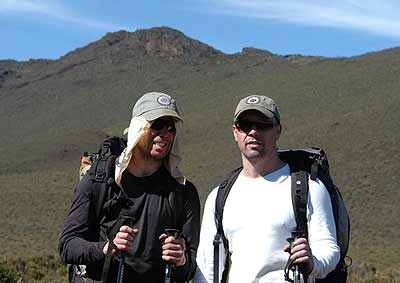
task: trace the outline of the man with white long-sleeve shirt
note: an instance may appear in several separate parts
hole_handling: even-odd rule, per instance
[[[243,168],[234,183],[225,203],[222,221],[224,234],[229,243],[230,260],[229,283],[268,282],[285,282],[284,271],[290,251],[290,257],[295,263],[301,265],[310,282],[314,282],[315,278],[323,278],[336,267],[340,257],[340,252],[337,242],[335,224],[329,195],[322,182],[309,180],[309,191],[307,207],[308,233],[308,240],[302,237],[297,237],[290,250],[286,240],[297,227],[291,197],[291,173],[288,165],[278,157],[277,143],[282,131],[281,120],[277,105],[271,98],[260,95],[254,95],[243,98],[239,103],[234,114],[233,134],[241,154]],[[214,272],[214,254],[213,241],[217,231],[215,220],[215,203],[218,187],[208,195],[204,210],[197,259],[198,266],[193,283],[213,282]],[[219,283],[224,269],[226,258],[222,242],[219,249]]]

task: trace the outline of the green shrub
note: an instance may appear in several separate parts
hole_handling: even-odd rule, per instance
[[[370,264],[362,264],[358,265],[354,265],[350,267],[349,271],[349,275],[348,282],[351,283],[400,283],[400,271],[392,268],[385,270],[378,270],[374,265]]]
[[[16,271],[11,269],[5,262],[0,262],[0,282],[5,283],[16,283],[20,277],[20,276]]]
[[[5,268],[0,269],[0,282],[13,283],[17,282],[21,279],[22,282],[49,283],[60,283],[67,282],[67,271],[66,267],[57,256],[49,255],[48,256],[38,257],[20,258],[9,260],[7,264],[5,264]]]

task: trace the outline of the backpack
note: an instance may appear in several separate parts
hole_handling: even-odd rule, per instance
[[[118,157],[127,146],[127,140],[124,138],[114,136],[103,141],[97,152],[93,153],[84,152],[84,153],[81,159],[81,163],[79,173],[81,180],[86,173],[89,179],[92,183],[92,198],[96,214],[97,221],[100,221],[101,213],[106,195],[109,191],[109,187],[116,188],[116,184],[114,178],[115,169],[115,164]]]
[[[302,233],[307,237],[308,233],[306,216],[308,195],[308,176],[312,180],[319,179],[325,186],[329,193],[331,201],[336,228],[337,239],[340,250],[340,259],[335,269],[331,272],[323,279],[316,279],[316,282],[323,283],[345,283],[347,279],[347,266],[345,262],[347,255],[349,245],[350,233],[350,219],[343,200],[342,195],[330,176],[328,160],[324,150],[317,148],[305,148],[307,149],[287,150],[278,150],[279,157],[284,162],[288,163],[291,171],[291,182],[292,202],[296,220],[296,231]],[[228,176],[219,186],[216,199],[215,208],[215,220],[217,231],[213,241],[214,249],[214,282],[219,282],[219,246],[222,240],[225,250],[226,260],[221,282],[227,282],[230,262],[229,244],[224,234],[222,224],[223,212],[225,203],[231,188],[243,168],[241,167],[233,171]]]
[[[114,136],[103,141],[97,152],[84,152],[81,158],[81,162],[79,170],[79,181],[87,174],[92,184],[92,197],[91,201],[95,211],[96,221],[100,222],[101,214],[106,195],[110,192],[110,186],[114,187],[116,186],[114,178],[114,166],[117,159],[127,145],[127,139]],[[84,282],[86,274],[86,265],[78,265],[72,264],[68,266],[68,272],[69,282],[72,283]]]
[[[113,238],[118,231],[120,226],[124,224],[129,217],[125,215],[130,205],[130,201],[123,190],[115,183],[115,165],[119,156],[127,146],[127,139],[114,136],[103,141],[97,152],[84,152],[81,158],[81,164],[79,170],[79,177],[80,181],[86,174],[91,182],[92,188],[91,202],[93,203],[96,219],[100,224],[102,213],[106,210],[114,209],[117,206],[122,207],[119,219],[109,233],[109,237]],[[178,208],[177,212],[173,210],[171,213],[176,221],[176,226],[182,225],[180,221],[183,211],[183,194],[179,193],[184,189],[179,187],[177,193],[170,193],[168,199],[171,207]],[[76,265],[72,264],[68,266],[69,282],[72,283],[88,282],[86,276],[86,265]],[[112,257],[111,253],[113,245],[109,245],[109,250],[106,256],[102,274],[102,280],[108,283],[108,273]],[[117,196],[112,198],[116,192]]]

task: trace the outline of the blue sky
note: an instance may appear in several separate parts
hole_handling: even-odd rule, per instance
[[[254,47],[270,51],[280,55],[294,54],[313,55],[332,57],[343,56],[347,57],[394,47],[400,47],[400,0],[212,0],[113,0],[0,0],[0,60],[5,59],[25,60],[42,58],[56,59],[68,52],[99,39],[108,32],[123,30],[134,31],[159,26],[166,26],[180,30],[188,36],[201,41],[226,53],[240,52],[243,47]]]

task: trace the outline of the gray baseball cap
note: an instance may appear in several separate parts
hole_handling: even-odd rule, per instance
[[[238,118],[244,111],[251,110],[256,110],[260,112],[267,117],[271,119],[275,119],[278,124],[280,124],[280,116],[278,108],[276,103],[270,98],[266,96],[260,95],[250,95],[240,100],[236,108],[234,116],[234,123]]]
[[[150,92],[143,95],[136,103],[132,111],[132,116],[135,117],[142,116],[148,121],[152,121],[164,116],[172,116],[177,118],[182,121],[183,120],[178,110],[175,99],[168,95],[164,93],[158,92]]]

